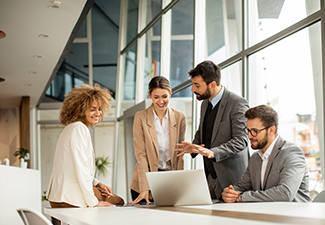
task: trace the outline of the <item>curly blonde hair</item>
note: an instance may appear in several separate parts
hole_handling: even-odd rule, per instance
[[[60,114],[59,119],[62,125],[66,126],[74,122],[80,121],[86,124],[86,114],[90,109],[92,101],[99,100],[102,110],[102,115],[99,117],[102,122],[106,112],[108,112],[111,108],[111,98],[112,100],[111,94],[107,88],[101,88],[99,84],[96,84],[93,86],[87,84],[83,84],[79,87],[76,87],[69,91],[66,95],[62,105],[60,109]]]

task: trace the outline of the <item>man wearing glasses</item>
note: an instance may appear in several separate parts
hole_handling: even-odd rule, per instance
[[[262,105],[249,109],[244,113],[247,120],[247,125],[245,129],[248,135],[252,149],[257,150],[251,157],[248,167],[242,178],[235,185],[225,188],[222,194],[223,200],[228,203],[239,202],[267,202],[271,201],[310,202],[309,191],[309,183],[308,168],[303,151],[295,144],[285,140],[277,134],[278,124],[278,117],[277,112],[267,105]]]

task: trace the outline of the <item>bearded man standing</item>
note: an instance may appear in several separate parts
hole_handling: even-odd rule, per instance
[[[248,138],[245,132],[246,120],[244,116],[245,111],[249,108],[246,100],[242,97],[228,90],[220,84],[221,77],[220,68],[211,61],[204,61],[188,72],[193,85],[191,91],[196,94],[197,100],[204,100],[201,107],[200,123],[194,139],[192,143],[184,141],[181,143],[177,144],[180,155],[187,153],[191,154],[193,158],[199,154],[203,155],[205,173],[207,179],[211,197],[213,199],[220,199],[224,188],[238,181],[244,173],[247,167],[249,158],[248,143]]]

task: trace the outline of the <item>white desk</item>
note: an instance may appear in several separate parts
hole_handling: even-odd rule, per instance
[[[184,224],[188,225],[193,224],[215,225],[217,224],[242,225],[293,224],[311,224],[316,225],[321,224],[325,224],[325,203],[284,203],[279,202],[275,203],[235,203],[231,204],[221,203],[213,205],[199,206],[175,207],[118,207],[88,208],[58,208],[54,209],[48,208],[43,209],[45,213],[67,223],[74,225],[103,225],[107,224],[132,225],[155,224],[159,225],[174,224]]]
[[[16,167],[0,165],[0,179],[1,177],[0,186],[0,224],[11,225],[23,225],[23,222],[20,217],[16,210],[18,208],[26,208],[41,211],[41,196],[40,171],[31,169],[23,169],[19,167]]]

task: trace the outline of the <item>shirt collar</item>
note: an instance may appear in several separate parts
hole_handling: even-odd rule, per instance
[[[263,154],[263,152],[260,148],[258,151],[258,153],[263,160],[265,159],[269,159],[268,158],[271,154],[274,146],[276,142],[278,139],[279,135],[276,136],[276,137],[268,148]]]
[[[160,119],[159,118],[155,112],[154,108],[153,106],[153,110],[154,120]],[[166,112],[166,113],[164,117],[164,118],[168,119],[169,117],[168,110],[168,106]]]
[[[209,100],[211,103],[213,107],[215,107],[221,99],[223,95],[224,91],[224,87],[222,86],[221,85],[221,89],[220,92],[211,100],[210,98]]]

